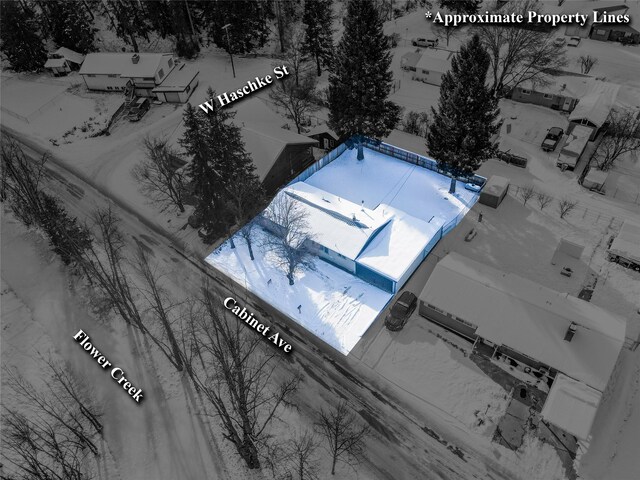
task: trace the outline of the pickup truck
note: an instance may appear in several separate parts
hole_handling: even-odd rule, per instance
[[[542,149],[546,152],[554,151],[562,137],[564,133],[563,129],[556,127],[551,127],[548,131],[546,136],[543,141],[541,145]]]
[[[433,48],[437,47],[439,41],[437,38],[431,37],[433,38],[413,38],[412,41],[412,45],[415,46]]]

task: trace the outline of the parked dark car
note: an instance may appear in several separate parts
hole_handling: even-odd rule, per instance
[[[417,305],[417,298],[412,292],[404,291],[392,307],[385,320],[386,328],[392,331],[397,331],[402,329],[411,315],[414,311]]]
[[[146,113],[150,108],[150,102],[148,98],[139,98],[135,103],[130,109],[126,117],[132,122],[136,122],[140,120]]]
[[[543,150],[546,152],[554,151],[561,139],[564,133],[563,129],[557,127],[553,127],[549,129],[547,134],[541,145]]]

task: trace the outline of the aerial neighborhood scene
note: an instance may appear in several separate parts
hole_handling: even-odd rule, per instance
[[[638,480],[640,474],[640,0],[3,0],[0,4],[0,197],[1,203],[0,478],[10,480],[322,480]]]

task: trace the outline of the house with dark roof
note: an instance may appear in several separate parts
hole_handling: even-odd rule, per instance
[[[529,103],[544,106],[556,110],[570,112],[574,109],[578,102],[590,89],[595,80],[593,77],[575,74],[564,74],[566,75],[548,76],[545,82],[537,82],[525,81],[512,89],[511,96],[512,100],[523,103]]]
[[[593,39],[603,41],[617,41],[636,44],[640,43],[640,32],[628,24],[618,23],[609,23],[605,22],[599,23],[592,23],[589,36]],[[629,7],[625,5],[619,5],[615,6],[597,8],[592,11],[599,17],[605,14],[623,15],[628,11]]]
[[[319,145],[317,140],[280,128],[276,125],[264,123],[255,123],[243,122],[240,126],[245,148],[252,158],[258,175],[267,193],[273,193],[292,179],[314,162],[312,147]]]

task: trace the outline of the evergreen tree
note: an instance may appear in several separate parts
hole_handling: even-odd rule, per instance
[[[18,72],[27,71],[36,71],[41,69],[47,60],[47,56],[44,44],[38,32],[38,26],[32,11],[26,11],[18,1],[6,1],[2,2],[0,20],[0,30],[1,50],[6,56],[13,69]]]
[[[205,239],[210,240],[224,232],[235,223],[237,214],[229,206],[237,194],[233,184],[250,184],[255,175],[252,160],[245,150],[240,129],[231,122],[236,113],[227,108],[222,108],[214,102],[214,108],[207,113],[196,109],[188,104],[184,114],[185,132],[179,143],[193,159],[188,168],[192,192],[197,202],[194,215],[206,232]],[[210,87],[206,94],[215,99],[215,93]]]
[[[180,56],[189,58],[193,58],[199,50],[199,46],[198,41],[191,27],[192,23],[197,20],[190,13],[188,2],[178,1],[161,0],[157,1],[147,2],[145,6],[148,17],[152,27],[163,39],[172,36],[176,38],[176,53]]]
[[[237,0],[233,1],[209,2],[197,2],[200,13],[208,26],[208,37],[219,47],[236,54],[249,53],[264,46],[267,41],[269,34],[268,20],[271,15],[266,2],[251,0]],[[221,28],[227,24],[231,25],[226,29]]]
[[[490,60],[478,36],[474,35],[452,59],[451,69],[443,75],[437,112],[432,107],[433,121],[428,132],[427,141],[428,152],[438,163],[441,168],[455,177],[471,174],[487,159],[494,153],[495,147],[491,142],[491,138],[498,130],[494,122],[499,112],[497,104],[485,82]],[[452,190],[456,185],[452,180]]]
[[[49,238],[53,251],[59,255],[64,264],[68,265],[79,260],[82,256],[82,253],[88,250],[91,246],[93,239],[90,232],[86,227],[79,224],[76,218],[69,216],[65,209],[56,198],[45,193],[41,193],[43,210],[42,228]]]
[[[43,4],[43,15],[47,15],[50,36],[57,46],[61,47],[65,47],[84,54],[94,50],[94,39],[97,29],[93,27],[91,17],[81,1],[72,1],[63,2],[47,2]]]
[[[400,107],[387,99],[391,89],[393,76],[389,68],[391,63],[391,55],[389,51],[389,38],[383,33],[383,24],[374,5],[372,0],[351,0],[348,5],[344,23],[345,29],[330,68],[328,101],[329,105],[329,124],[343,139],[359,134],[376,138],[385,137],[396,126],[400,116]],[[360,144],[358,158],[362,159],[362,144]]]
[[[321,65],[327,67],[333,50],[332,29],[332,0],[306,0],[304,6],[304,11],[302,21],[306,28],[306,35],[302,51],[305,55],[309,55],[315,60],[317,68],[317,75],[321,76]]]
[[[121,39],[132,46],[134,52],[139,52],[139,48],[137,38],[141,37],[149,40],[148,36],[151,30],[151,26],[146,12],[143,11],[144,3],[140,3],[136,0],[104,0],[104,11],[117,35]]]
[[[482,0],[439,0],[439,6],[444,9],[451,11],[458,14],[476,14],[482,3]]]

